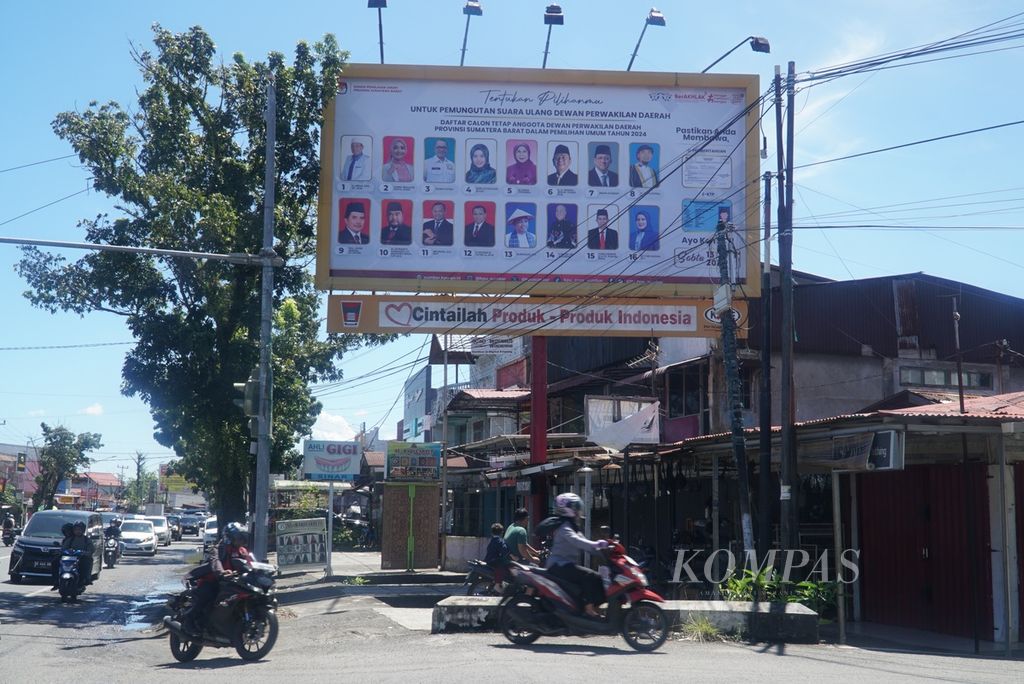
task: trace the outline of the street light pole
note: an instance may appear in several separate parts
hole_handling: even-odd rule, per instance
[[[460,66],[464,65],[465,56],[467,48],[468,34],[471,16],[482,16],[483,12],[480,2],[476,0],[468,0],[463,8],[463,12],[466,16],[466,22],[460,60]]]
[[[748,36],[742,40],[704,69],[700,73],[705,73],[731,54],[745,43],[749,42],[752,50],[756,52],[770,53],[770,46],[769,42],[766,38],[758,36]]]
[[[555,25],[564,25],[564,17],[561,7],[557,4],[551,4],[546,7],[544,17],[544,22],[548,27],[543,60],[542,65],[542,69],[546,68],[547,59],[548,57],[552,27]]]
[[[263,247],[260,254],[264,259],[262,271],[260,353],[259,373],[260,385],[258,442],[257,446],[255,518],[253,522],[254,536],[254,553],[259,560],[265,561],[267,557],[270,439],[272,432],[272,321],[274,270],[270,260],[276,256],[274,249],[274,223],[275,185],[274,154],[276,139],[276,93],[273,79],[267,83],[265,188],[264,198]]]
[[[665,26],[666,22],[663,14],[655,8],[651,8],[648,15],[645,19],[644,25],[627,67],[627,71],[631,71],[631,69],[648,26],[652,25],[661,26]]]
[[[378,31],[379,37],[380,63],[384,65],[384,48],[383,39],[382,16],[382,9],[387,7],[387,0],[368,0],[367,7],[372,9],[376,7],[378,15]]]

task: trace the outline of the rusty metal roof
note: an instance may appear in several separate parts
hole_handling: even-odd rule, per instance
[[[914,417],[956,417],[976,419],[1024,420],[1024,391],[1005,394],[979,397],[965,398],[964,405],[964,412],[960,412],[959,401],[900,409],[878,411],[883,415]]]
[[[530,390],[463,389],[454,395],[448,404],[447,411],[454,412],[497,410],[502,411],[516,411],[522,403],[530,398]]]

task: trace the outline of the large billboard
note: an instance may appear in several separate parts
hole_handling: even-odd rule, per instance
[[[759,232],[758,134],[758,79],[750,76],[350,65],[340,80],[337,95],[326,109],[322,140],[317,283],[322,289],[491,294],[657,296],[709,296],[720,278],[713,232],[720,219],[733,225],[730,269],[748,297],[759,294]]]
[[[440,480],[440,473],[441,447],[440,443],[415,443],[396,441],[389,441],[387,446],[385,479],[393,481],[435,481]]]
[[[360,473],[362,458],[362,445],[358,442],[350,441],[346,442],[319,440],[304,440],[303,445],[304,462],[303,467],[304,479],[322,481],[353,481]]]

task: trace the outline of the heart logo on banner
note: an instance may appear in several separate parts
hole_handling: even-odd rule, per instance
[[[385,306],[384,314],[387,319],[393,323],[403,326],[407,326],[410,324],[412,315],[412,304],[404,303],[402,304],[389,304]]]

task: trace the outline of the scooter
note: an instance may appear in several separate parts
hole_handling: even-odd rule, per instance
[[[120,541],[115,537],[107,537],[104,546],[103,556],[104,562],[107,568],[114,568],[121,554]]]
[[[652,651],[660,647],[668,637],[669,621],[660,605],[665,600],[648,587],[647,579],[637,562],[627,555],[618,539],[612,538],[603,553],[604,563],[600,569],[607,605],[606,614],[599,618],[588,617],[583,611],[575,588],[547,571],[515,563],[509,564],[511,577],[499,606],[498,626],[507,639],[517,645],[531,644],[543,635],[609,635],[620,633],[630,647],[638,651]]]
[[[82,590],[79,580],[79,561],[82,551],[66,549],[61,552],[58,574],[58,589],[62,602],[75,603]]]
[[[20,528],[4,528],[2,532],[2,543],[6,546],[10,546],[14,543],[15,539],[21,532]]]
[[[502,592],[497,589],[494,574],[494,570],[482,560],[474,559],[467,562],[469,569],[463,586],[466,587],[465,595],[470,596],[494,596],[501,595]]]
[[[235,560],[239,570],[231,575],[222,577],[218,594],[205,617],[201,635],[193,635],[184,630],[182,623],[185,613],[191,606],[192,596],[200,578],[209,572],[209,566],[196,568],[184,578],[185,590],[170,600],[168,604],[172,614],[162,619],[169,632],[169,643],[172,656],[180,662],[188,662],[196,658],[204,647],[233,647],[243,660],[254,661],[266,656],[274,646],[278,633],[278,620],[275,612],[278,602],[274,587],[277,568],[272,564]]]

